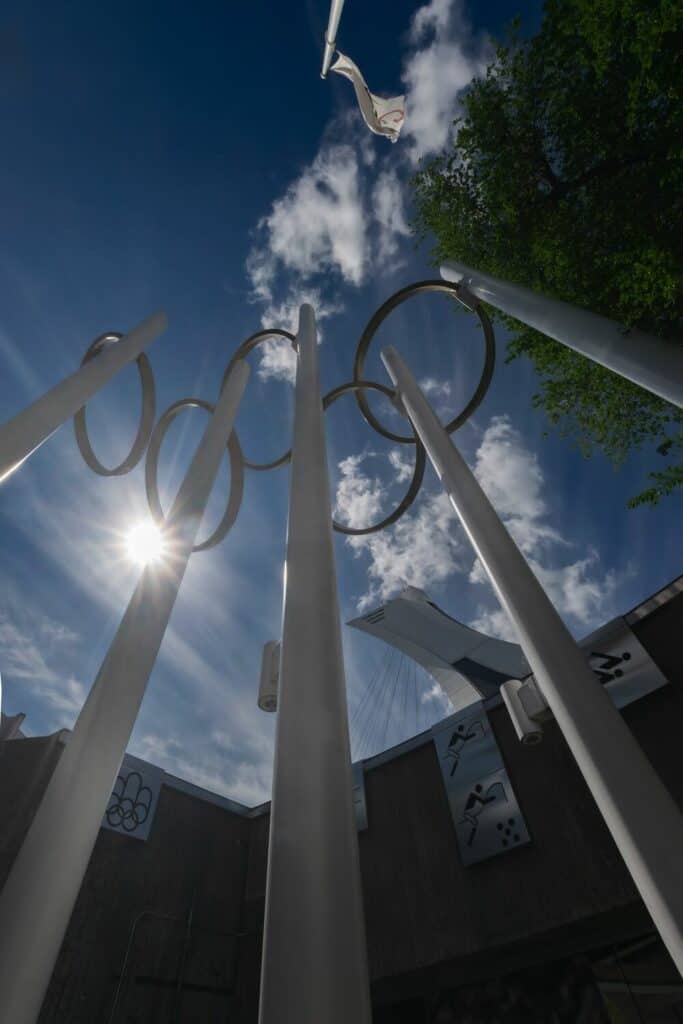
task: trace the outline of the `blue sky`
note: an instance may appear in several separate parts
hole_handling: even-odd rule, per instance
[[[447,144],[461,89],[485,64],[492,40],[518,12],[528,33],[539,23],[540,4],[509,0],[464,8],[454,0],[347,3],[338,41],[379,94],[407,93],[407,121],[398,145],[370,135],[361,123],[348,81],[318,78],[327,1],[180,4],[46,5],[5,3],[0,21],[0,109],[5,137],[0,172],[0,402],[5,420],[75,367],[92,338],[105,330],[125,330],[156,309],[166,309],[171,327],[151,348],[160,411],[184,395],[214,400],[233,347],[262,325],[291,327],[299,301],[312,301],[320,318],[323,389],[349,380],[357,338],[375,308],[403,284],[434,275],[427,245],[417,248],[409,233],[409,178],[421,161]],[[125,534],[145,514],[143,468],[123,478],[95,478],[79,459],[70,425],[63,427],[1,489],[0,659],[6,712],[26,711],[33,735],[72,724],[130,596],[139,570],[125,558]],[[288,471],[248,475],[240,521],[220,548],[193,558],[133,736],[131,752],[248,804],[268,798],[274,722],[255,707],[261,646],[279,631]],[[547,430],[542,414],[530,407],[536,379],[529,363],[503,364],[504,338],[499,335],[499,365],[487,400],[456,440],[577,636],[634,605],[680,573],[680,495],[653,510],[626,511],[625,500],[643,486],[650,453],[636,453],[617,475],[600,456],[588,461]],[[346,620],[410,584],[421,586],[452,615],[503,636],[511,633],[430,471],[417,505],[397,527],[369,541],[336,540],[342,614]],[[367,376],[387,381],[377,353],[384,342],[398,345],[445,414],[467,400],[481,365],[481,337],[465,315],[454,316],[439,296],[427,296],[395,313],[377,337]],[[365,427],[350,396],[328,413],[329,453],[339,514],[358,525],[388,509],[405,486],[409,451],[393,449]],[[254,371],[237,427],[245,451],[254,459],[269,459],[286,447],[291,415],[290,365],[285,349],[270,347],[251,360]],[[88,407],[93,442],[102,460],[121,458],[134,431],[138,405],[136,372],[130,367]],[[161,480],[167,503],[203,428],[202,412],[192,412],[171,427],[162,457]],[[386,652],[379,643],[346,629],[347,672],[352,709]],[[421,725],[446,710],[422,679]],[[229,483],[224,466],[207,515],[215,523]],[[397,719],[393,741],[411,727]]]

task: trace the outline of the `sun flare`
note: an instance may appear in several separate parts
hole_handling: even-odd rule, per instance
[[[162,532],[156,524],[150,519],[139,523],[130,530],[127,536],[127,550],[129,558],[139,565],[146,565],[158,561],[163,557],[165,549]]]

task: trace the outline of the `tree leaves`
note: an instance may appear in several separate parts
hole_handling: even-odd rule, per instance
[[[683,40],[683,5],[677,0],[549,0],[540,32],[533,40],[502,45],[484,77],[474,80],[466,96],[454,147],[422,168],[413,181],[419,237],[436,239],[434,260],[455,259],[616,319],[627,328],[634,325],[680,343],[683,312],[683,121],[680,116]],[[667,461],[682,456],[680,441],[665,444],[683,421],[682,412],[519,323],[498,315],[512,331],[508,357],[529,356],[538,370],[541,385],[534,400],[563,435],[576,441],[587,455],[598,448],[618,466],[630,451],[645,445],[665,445]],[[655,504],[682,484],[683,464],[654,469],[651,486],[629,504]]]

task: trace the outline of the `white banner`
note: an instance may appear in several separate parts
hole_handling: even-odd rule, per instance
[[[385,136],[395,143],[398,139],[405,117],[405,96],[400,96],[386,99],[372,95],[360,71],[354,62],[340,52],[336,61],[329,70],[342,75],[351,81],[354,87],[362,115],[370,130],[377,134]]]

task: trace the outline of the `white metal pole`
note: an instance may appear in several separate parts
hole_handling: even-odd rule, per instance
[[[321,74],[322,79],[326,78],[336,46],[336,40],[337,32],[345,0],[331,0],[331,4],[327,30],[325,36],[325,46]]]
[[[63,423],[73,417],[89,400],[94,394],[128,363],[133,360],[157,337],[166,329],[168,321],[165,312],[156,312],[114,344],[106,346],[94,359],[90,360],[9,421],[0,427],[0,483],[4,480]]]
[[[165,567],[146,566],[46,790],[0,896],[0,989],[4,1018],[10,1024],[35,1024],[59,950],[136,717],[185,571],[207,501],[227,443],[248,375],[248,366],[242,360],[236,364],[224,388],[169,514],[166,535],[169,557]]]
[[[332,523],[314,315],[310,306],[303,305],[300,312],[294,422],[274,780],[271,814],[259,1022],[268,1024],[370,1024],[371,1014],[357,836],[352,803],[352,780],[344,672],[332,534]]]
[[[540,689],[556,719],[642,897],[677,967],[683,974],[683,817],[607,694],[588,667],[587,662],[456,447],[448,436],[403,360],[391,346],[382,352],[383,361],[399,392],[400,399],[502,603],[518,633],[520,643]]]
[[[469,267],[456,261],[447,261],[441,267],[441,275],[446,280],[462,284],[478,298],[595,362],[675,405],[683,408],[683,344],[673,343],[635,329],[626,331],[615,321]]]

